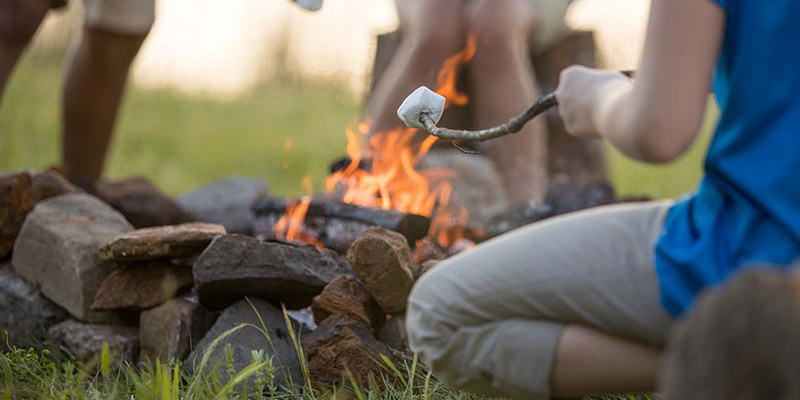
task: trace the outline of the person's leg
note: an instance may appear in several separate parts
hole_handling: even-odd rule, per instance
[[[550,378],[552,393],[559,398],[581,398],[589,394],[604,394],[651,391],[656,387],[656,380],[662,361],[661,348],[628,339],[611,335],[600,330],[580,325],[574,324],[566,326],[559,341]]]
[[[93,181],[101,177],[110,139],[127,79],[129,67],[146,35],[132,35],[111,33],[100,29],[86,28],[80,43],[74,53],[67,72],[63,92],[63,163],[71,174]]]
[[[397,0],[398,12],[401,24],[402,40],[400,47],[375,88],[367,108],[372,123],[371,132],[380,132],[403,126],[396,115],[396,111],[406,96],[420,85],[433,86],[437,72],[445,59],[459,50],[464,45],[463,8],[464,0]]]
[[[130,66],[154,22],[155,14],[155,0],[84,0],[85,20],[82,40],[74,52],[67,72],[63,92],[63,162],[72,179],[93,182],[101,177],[107,150],[126,83]]]
[[[0,100],[6,84],[21,54],[35,33],[51,5],[50,0],[2,0],[0,4]]]
[[[409,345],[440,378],[455,386],[487,394],[539,399],[653,389],[662,346],[673,321],[660,305],[658,284],[653,265],[653,248],[669,204],[662,202],[606,207],[557,218],[527,227],[492,240],[445,262],[421,278],[412,291],[407,310]]]
[[[474,0],[467,12],[468,30],[477,37],[477,50],[469,68],[469,74],[476,128],[481,129],[497,125],[524,111],[540,96],[529,57],[531,33],[548,26],[540,19],[544,17],[537,6],[544,2],[560,3],[565,0]],[[519,133],[490,141],[483,145],[482,150],[490,156],[501,172],[510,202],[519,204],[542,200],[547,187],[547,131],[544,119],[538,118],[529,122]],[[543,3],[548,7],[555,7],[551,4]]]

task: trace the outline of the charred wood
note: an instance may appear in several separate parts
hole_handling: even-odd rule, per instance
[[[341,219],[353,221],[372,226],[377,226],[400,233],[405,237],[407,241],[411,244],[427,235],[430,224],[430,220],[426,217],[419,215],[405,213],[393,210],[385,210],[369,207],[365,207],[333,201],[322,201],[315,199],[310,203],[306,214],[306,218],[321,217],[332,219]],[[283,215],[292,204],[290,200],[273,198],[262,201],[254,205],[254,210],[257,216]]]

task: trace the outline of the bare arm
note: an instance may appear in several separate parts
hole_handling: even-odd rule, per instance
[[[557,94],[560,104],[560,112],[570,133],[583,137],[601,136],[609,140],[626,155],[646,162],[666,162],[674,160],[686,150],[696,136],[702,121],[714,67],[717,61],[725,28],[725,12],[709,0],[653,0],[644,52],[635,82],[631,83],[619,74],[572,67],[563,72]]]

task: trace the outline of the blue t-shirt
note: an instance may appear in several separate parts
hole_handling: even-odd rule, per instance
[[[715,0],[726,11],[727,21],[722,50],[715,73],[714,91],[721,110],[721,117],[705,160],[705,174],[696,193],[677,202],[668,212],[663,231],[656,245],[656,266],[660,284],[662,305],[672,314],[680,315],[690,307],[697,293],[706,287],[720,283],[737,270],[771,264],[787,267],[800,256],[800,0]]]

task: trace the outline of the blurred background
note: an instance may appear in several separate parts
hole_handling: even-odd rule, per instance
[[[274,194],[295,195],[302,193],[301,177],[310,174],[316,187],[321,187],[330,162],[345,153],[345,127],[359,121],[375,50],[376,35],[397,29],[397,18],[392,0],[327,0],[320,13],[303,12],[287,0],[158,0],[157,20],[134,65],[132,79],[121,110],[106,172],[110,179],[142,174],[173,196],[231,174],[265,180]],[[0,105],[0,171],[45,168],[59,161],[59,101],[64,59],[81,34],[81,1],[73,0],[67,9],[50,14],[14,72]],[[603,68],[633,69],[640,54],[649,0],[577,0],[567,17],[570,27],[595,31]],[[676,164],[654,167],[627,160],[612,151],[610,161],[611,178],[621,194],[647,194],[657,197],[675,197],[693,190],[701,174],[702,158],[717,113],[711,105],[701,140]]]

